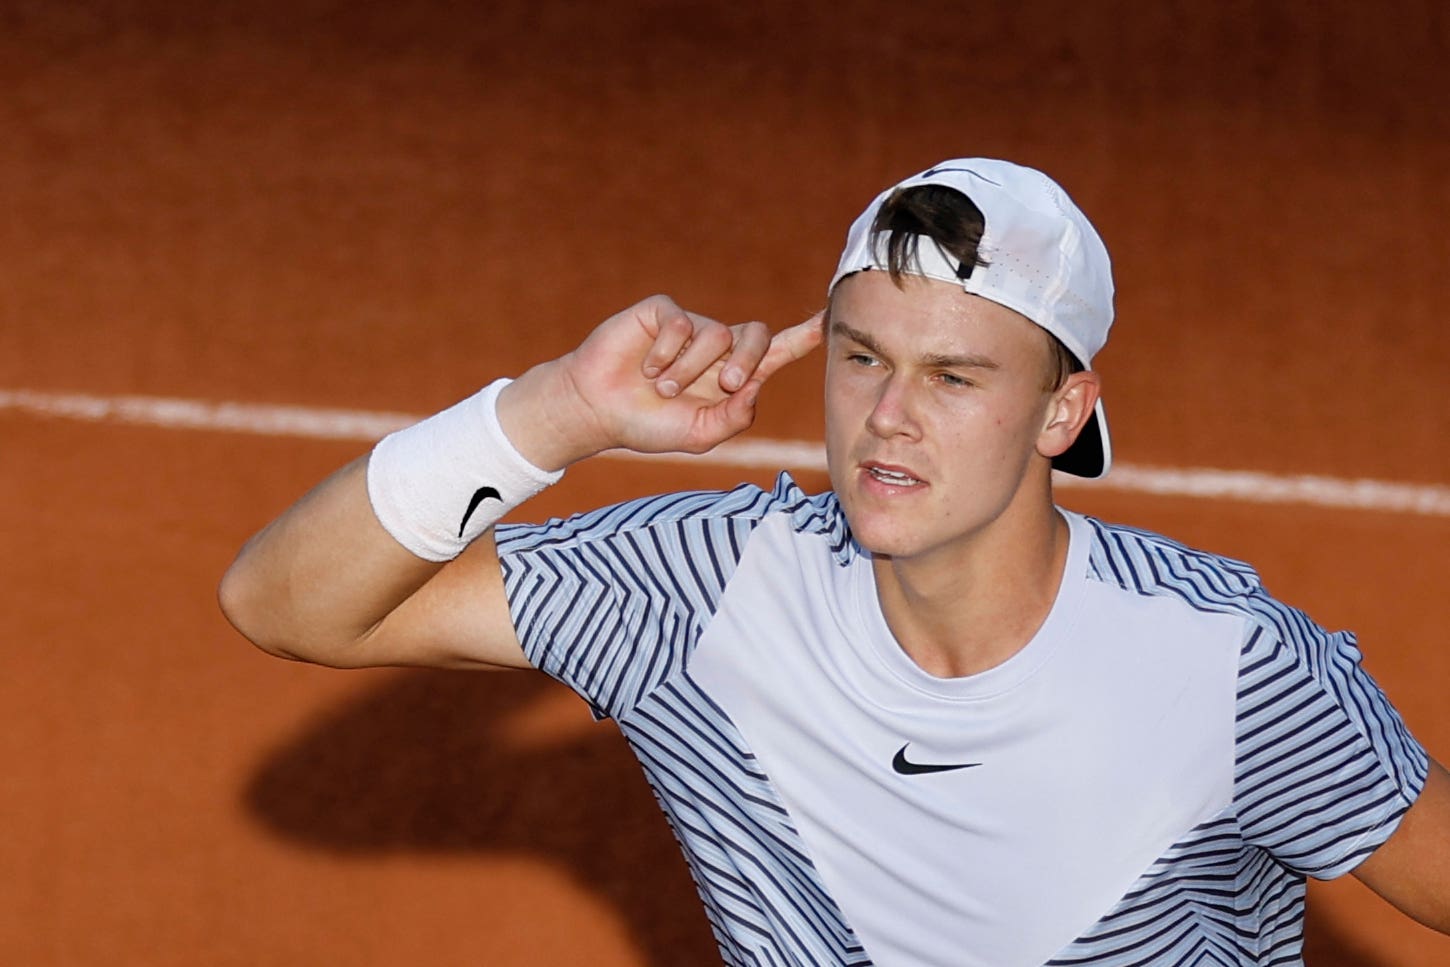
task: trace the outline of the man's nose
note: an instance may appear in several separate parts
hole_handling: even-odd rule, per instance
[[[880,384],[876,402],[867,418],[867,427],[875,435],[884,438],[904,433],[914,433],[916,425],[911,388],[903,374],[894,374]]]

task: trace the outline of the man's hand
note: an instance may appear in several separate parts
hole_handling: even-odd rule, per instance
[[[515,447],[539,467],[553,470],[607,449],[625,448],[641,452],[705,452],[752,425],[759,388],[777,371],[815,349],[824,338],[820,314],[771,336],[764,325],[755,321],[731,327],[684,310],[665,296],[654,296],[618,314],[598,326],[576,350],[559,359],[531,369],[501,393],[498,406],[501,424]]]

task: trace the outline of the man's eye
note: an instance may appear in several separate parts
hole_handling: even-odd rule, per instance
[[[852,353],[847,355],[847,360],[851,362],[866,366],[871,366],[877,363],[875,357],[862,353]]]
[[[968,387],[974,384],[971,381],[963,377],[953,373],[941,373],[939,376],[940,381],[949,386],[956,387]]]

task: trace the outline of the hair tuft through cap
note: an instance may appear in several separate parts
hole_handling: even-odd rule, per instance
[[[884,191],[855,219],[828,292],[846,275],[869,269],[886,270],[887,236],[872,237],[872,227],[881,206],[895,190],[925,185],[941,185],[961,191],[982,211],[986,225],[977,251],[986,265],[964,266],[929,239],[918,239],[916,274],[961,286],[965,291],[1013,309],[1057,337],[1087,369],[1106,341],[1114,318],[1111,264],[1105,245],[1089,221],[1061,188],[1041,171],[1001,160],[974,158],[945,161]],[[1102,400],[1072,447],[1052,461],[1055,469],[1089,479],[1104,476],[1111,466],[1111,447]]]

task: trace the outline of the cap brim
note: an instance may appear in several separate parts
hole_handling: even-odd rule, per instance
[[[1111,446],[1103,404],[1101,398],[1096,403],[1094,412],[1071,447],[1052,460],[1053,469],[1080,477],[1095,479],[1104,476],[1111,468]]]

